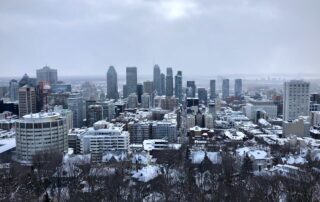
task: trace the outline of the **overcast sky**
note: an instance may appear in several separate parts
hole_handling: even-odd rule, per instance
[[[109,65],[114,65],[119,74],[124,74],[126,66],[137,66],[139,74],[152,74],[153,64],[158,63],[164,72],[166,66],[172,66],[175,74],[177,70],[181,70],[186,74],[209,75],[243,73],[255,74],[284,73],[320,73],[320,0],[314,0],[194,0],[107,0],[103,1],[93,0],[20,0],[0,0],[0,76],[16,76],[25,73],[35,76],[35,70],[45,65],[58,69],[60,75],[105,75]]]

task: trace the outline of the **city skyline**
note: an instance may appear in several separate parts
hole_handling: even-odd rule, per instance
[[[0,6],[0,201],[141,201],[145,202],[186,201],[320,201],[320,77],[320,11],[320,0],[304,2],[297,0],[225,0],[76,0],[1,0]]]
[[[291,73],[297,74],[304,73],[312,74],[319,73],[319,41],[320,27],[318,21],[320,17],[318,10],[320,6],[318,1],[312,1],[307,4],[297,1],[233,1],[224,2],[202,0],[142,1],[143,0],[109,1],[100,2],[84,0],[78,1],[76,5],[67,1],[34,1],[25,2],[11,1],[1,1],[0,6],[1,25],[0,32],[0,54],[2,58],[0,62],[0,70],[5,71],[8,76],[19,75],[41,67],[47,64],[53,68],[58,69],[61,75],[103,75],[109,65],[120,67],[117,74],[124,75],[126,66],[135,66],[151,76],[154,64],[161,64],[162,68],[171,67],[183,71],[185,75],[192,75],[197,69],[197,74],[204,72],[211,72],[217,74],[243,73],[256,74]],[[61,8],[58,13],[56,6]]]

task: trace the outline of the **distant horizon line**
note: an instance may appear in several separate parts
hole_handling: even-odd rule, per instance
[[[275,77],[277,78],[282,77],[290,77],[294,76],[303,77],[308,77],[319,78],[320,80],[320,75],[318,75],[314,73],[277,73],[263,74],[255,73],[249,74],[239,73],[229,74],[231,73],[225,74],[214,74],[210,75],[206,74],[184,74],[182,70],[182,75],[188,77],[238,77],[258,77],[256,78]],[[58,73],[58,77],[67,78],[102,78],[106,77],[106,72],[105,74],[85,75],[82,74],[78,75],[62,75]],[[23,73],[21,76],[14,75],[4,76],[0,76],[0,79],[17,78],[22,78],[23,74],[27,74],[29,77],[36,78],[36,75],[34,74]],[[145,77],[149,76],[153,77],[153,74],[138,74],[138,77]],[[121,74],[117,73],[117,76],[124,77],[127,75],[125,74]]]

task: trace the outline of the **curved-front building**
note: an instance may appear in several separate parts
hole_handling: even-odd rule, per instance
[[[54,112],[47,113],[42,113],[30,114],[26,115],[21,119],[16,122],[16,148],[17,160],[21,162],[27,163],[31,163],[33,155],[39,152],[48,150],[53,151],[63,152],[67,152],[68,146],[68,134],[69,124],[66,116],[62,116],[58,113]]]

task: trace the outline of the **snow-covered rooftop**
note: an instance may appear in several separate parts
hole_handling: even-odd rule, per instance
[[[247,155],[251,158],[254,158],[256,160],[269,158],[269,157],[268,153],[264,150],[256,148],[246,147],[242,147],[244,148],[240,148],[236,150],[237,155],[238,155],[243,158],[246,154]]]
[[[12,149],[16,147],[16,142],[15,138],[7,138],[5,139],[0,139],[0,154]]]
[[[155,178],[159,175],[161,174],[161,172],[159,166],[153,165],[149,165],[137,171],[133,171],[133,176],[131,177],[135,178],[139,181],[143,182],[147,182]]]

